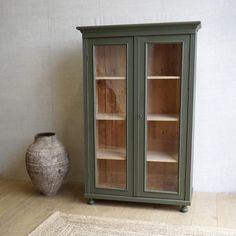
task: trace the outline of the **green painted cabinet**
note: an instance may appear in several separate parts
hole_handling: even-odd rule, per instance
[[[84,72],[84,85],[86,170],[85,197],[89,199],[89,203],[93,203],[95,199],[132,201],[153,203],[174,204],[182,206],[180,211],[186,211],[191,202],[192,188],[192,148],[194,100],[194,80],[196,37],[196,33],[200,27],[200,22],[184,22],[180,23],[173,23],[130,25],[102,26],[76,27],[82,32],[83,38]]]

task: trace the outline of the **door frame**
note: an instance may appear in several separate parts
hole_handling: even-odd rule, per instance
[[[133,187],[134,183],[133,176],[133,151],[134,147],[133,138],[133,106],[134,102],[133,91],[133,72],[134,68],[133,63],[133,53],[134,49],[133,37],[119,37],[115,38],[90,38],[86,40],[85,48],[87,48],[86,53],[86,59],[87,67],[86,96],[85,96],[87,107],[86,114],[87,112],[87,123],[85,132],[87,132],[87,143],[86,147],[87,157],[86,164],[88,168],[86,178],[87,187],[86,192],[88,194],[104,194],[108,195],[129,196],[133,196]],[[126,167],[127,171],[127,189],[124,190],[120,189],[106,188],[102,188],[96,187],[96,156],[95,152],[96,148],[96,129],[95,131],[96,123],[96,89],[94,76],[96,71],[95,68],[94,49],[96,45],[124,45],[124,43],[127,47],[126,82],[126,113],[127,117],[126,122],[126,131],[127,163]]]
[[[135,196],[151,198],[170,199],[179,199],[184,200],[185,196],[187,155],[186,151],[187,147],[187,131],[188,109],[188,94],[189,72],[190,41],[190,35],[162,35],[160,36],[140,36],[135,39],[135,49],[137,54],[135,57],[135,78],[137,78],[137,91],[135,99],[138,102],[134,104],[135,116],[135,121],[138,125],[138,128],[136,132],[137,140],[135,143],[137,149],[135,154],[137,154],[137,162],[135,163],[137,170],[135,182]],[[180,109],[180,129],[179,152],[179,175],[178,182],[179,190],[178,192],[162,191],[146,191],[145,188],[146,158],[146,87],[146,45],[149,43],[178,43],[182,43],[182,65],[181,74]],[[143,118],[138,120],[138,114],[143,114]]]

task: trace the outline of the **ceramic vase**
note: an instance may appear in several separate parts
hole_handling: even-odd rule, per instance
[[[64,179],[68,173],[70,164],[69,163],[68,155],[64,147],[61,142],[57,138],[56,133],[40,133],[35,136],[34,142],[27,148],[26,157],[26,168],[31,179],[33,183],[39,191],[45,195],[50,196],[55,195],[58,191],[62,184]]]

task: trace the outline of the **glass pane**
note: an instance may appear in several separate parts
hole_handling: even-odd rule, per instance
[[[99,45],[95,47],[95,64],[96,72],[95,76],[96,92],[96,187],[103,188],[111,188],[126,189],[127,178],[126,143],[126,49],[126,45]]]
[[[181,66],[182,43],[149,43],[147,46],[147,101],[146,109],[147,115],[147,128],[146,132],[147,138],[146,148],[147,146],[146,163],[146,190],[163,191],[178,191],[178,171],[179,159],[178,155],[179,147],[179,124],[180,102]]]

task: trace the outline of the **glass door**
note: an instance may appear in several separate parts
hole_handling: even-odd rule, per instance
[[[146,97],[147,101],[146,106],[146,135],[147,139],[146,148],[146,185],[145,190],[168,191],[178,192],[178,171],[179,157],[178,153],[179,149],[179,123],[180,93],[181,71],[181,60],[182,56],[181,43],[147,43],[146,48],[147,57],[146,60],[147,65],[146,86]]]
[[[128,124],[132,122],[133,100],[132,91],[133,78],[132,77],[132,39],[128,38],[121,39],[97,39],[91,42],[91,46],[93,57],[93,73],[92,77],[93,81],[94,97],[94,154],[93,158],[94,186],[94,192],[105,193],[120,192],[120,194],[131,194],[132,184],[132,152],[133,148],[132,139],[127,138],[132,135],[132,125]]]
[[[185,109],[184,101],[187,101],[187,91],[188,71],[184,69],[187,68],[188,47],[187,38],[184,36],[167,37],[169,36],[160,36],[158,37],[147,37],[140,39],[140,51],[144,66],[140,72],[140,84],[142,89],[141,93],[145,97],[143,105],[140,110],[144,115],[144,119],[140,121],[140,128],[144,127],[142,131],[144,139],[140,138],[143,148],[140,152],[140,163],[142,175],[141,186],[141,195],[148,196],[163,196],[171,198],[183,197],[184,192],[185,170],[185,161],[186,129],[183,122],[186,119],[187,105]]]

